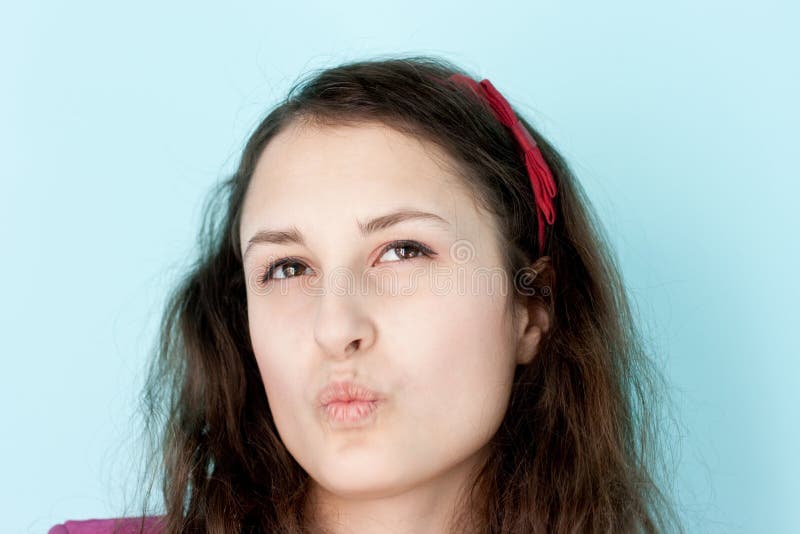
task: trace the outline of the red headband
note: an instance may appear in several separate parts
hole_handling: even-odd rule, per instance
[[[510,129],[523,152],[526,166],[533,189],[537,210],[539,253],[542,254],[544,250],[545,228],[545,219],[550,226],[555,222],[555,207],[552,199],[556,194],[556,187],[554,178],[541,153],[540,149],[530,133],[519,120],[506,100],[495,88],[488,79],[484,79],[479,83],[468,77],[457,73],[450,76],[449,79],[467,85],[480,97],[489,103],[494,114],[501,123]]]

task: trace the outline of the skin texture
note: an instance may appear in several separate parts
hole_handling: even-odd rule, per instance
[[[479,211],[457,178],[440,163],[446,156],[436,147],[379,124],[351,126],[315,126],[294,124],[277,135],[262,152],[244,202],[240,229],[242,250],[257,230],[295,228],[304,236],[305,244],[258,244],[245,257],[248,316],[252,344],[276,426],[286,448],[313,479],[310,505],[316,522],[337,533],[443,533],[469,472],[480,462],[507,408],[515,366],[533,359],[542,333],[548,327],[546,315],[531,307],[510,308],[507,286],[470,285],[482,269],[501,273],[502,255],[491,216]],[[316,409],[316,395],[327,382],[338,379],[353,379],[368,384],[386,398],[372,423],[362,429],[331,429]],[[449,222],[448,227],[424,220],[406,221],[363,237],[356,224],[400,208],[412,208],[437,214]],[[266,287],[256,281],[269,262],[291,255],[300,261],[277,271]],[[413,250],[384,249],[393,240],[416,240],[437,254],[431,259]],[[402,294],[390,287],[406,288]]]

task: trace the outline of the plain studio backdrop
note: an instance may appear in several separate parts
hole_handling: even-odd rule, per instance
[[[413,0],[395,4],[356,1],[218,3],[210,8],[194,2],[20,2],[0,7],[0,143],[2,147],[0,304],[2,509],[6,533],[40,533],[62,520],[116,516],[136,483],[138,455],[131,418],[167,290],[193,256],[202,200],[210,187],[233,170],[247,134],[300,74],[347,60],[397,54],[438,54],[490,79],[567,157],[607,226],[643,327],[672,385],[684,427],[672,436],[677,467],[674,491],[689,533],[787,533],[800,531],[800,415],[798,328],[798,173],[796,169],[798,113],[798,8],[791,2],[676,1],[654,5],[643,2],[424,2]]]

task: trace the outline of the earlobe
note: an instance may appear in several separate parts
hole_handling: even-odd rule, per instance
[[[555,275],[550,258],[545,256],[540,258],[529,267],[535,274],[535,287],[540,294],[524,296],[516,305],[515,316],[517,323],[517,339],[518,345],[517,360],[518,364],[526,364],[531,362],[539,351],[541,340],[551,327],[552,289],[555,283]],[[548,292],[543,292],[546,287]]]
[[[520,341],[519,348],[517,355],[517,364],[529,364],[534,358],[538,352],[539,344],[542,332],[540,328],[535,325],[528,329],[528,330]]]
[[[539,351],[539,349],[544,333],[548,331],[550,327],[550,318],[548,312],[542,305],[531,303],[527,309],[523,312],[523,322],[521,326],[521,331],[518,340],[519,351],[518,352],[518,363],[526,364],[531,362]]]

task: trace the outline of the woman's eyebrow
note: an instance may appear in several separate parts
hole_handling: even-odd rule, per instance
[[[358,227],[363,238],[373,233],[403,222],[411,220],[427,220],[447,228],[451,225],[446,219],[436,214],[415,209],[401,209],[376,217],[364,223],[357,221]],[[250,238],[243,257],[247,257],[253,246],[259,244],[288,244],[293,243],[305,245],[305,241],[302,233],[294,225],[286,229],[278,230],[261,229]]]

